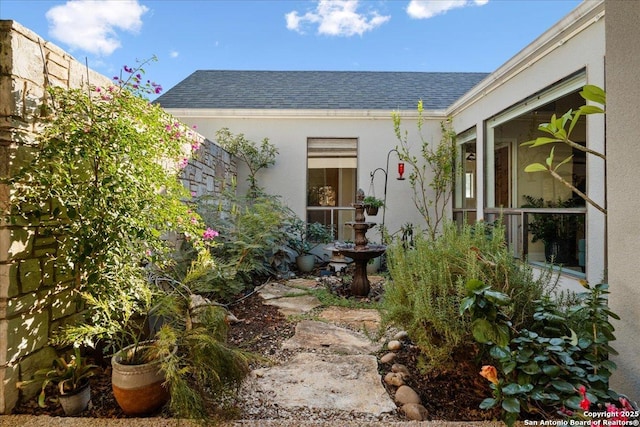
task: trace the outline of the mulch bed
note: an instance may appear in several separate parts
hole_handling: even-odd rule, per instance
[[[412,346],[406,346],[397,356],[394,362],[407,366],[412,376],[407,382],[420,396],[429,413],[429,418],[434,420],[455,421],[474,421],[495,419],[499,416],[494,412],[483,411],[478,408],[479,403],[491,394],[486,381],[479,376],[477,367],[467,354],[459,356],[454,370],[423,375],[418,368],[418,350]],[[231,311],[240,321],[230,326],[229,341],[232,345],[259,355],[270,357],[276,353],[284,341],[293,335],[295,324],[287,320],[276,307],[263,305],[261,297],[257,294],[252,294],[230,307]],[[105,369],[98,375],[91,379],[92,395],[92,407],[81,416],[101,418],[126,418],[113,398],[110,381],[110,368],[105,361]],[[23,402],[13,410],[13,414],[25,414],[63,416],[62,409],[54,402],[49,402],[47,408],[39,408],[34,398]],[[164,409],[154,416],[170,417],[168,411]],[[382,376],[390,367],[381,367]]]

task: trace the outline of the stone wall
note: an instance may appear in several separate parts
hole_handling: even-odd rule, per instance
[[[0,216],[0,413],[9,413],[18,401],[20,393],[16,386],[17,381],[30,378],[34,370],[50,365],[56,351],[48,343],[53,332],[66,322],[72,321],[77,314],[80,302],[74,290],[76,285],[73,274],[64,268],[64,255],[58,252],[56,238],[47,234],[46,215],[38,225],[5,220],[10,198],[10,187],[0,182],[0,208],[4,214]],[[86,84],[109,85],[111,80],[91,70],[65,52],[14,21],[0,21],[0,179],[12,176],[34,145],[39,126],[40,108],[46,98],[46,86],[51,85],[75,88]],[[198,195],[211,194],[220,190],[219,179],[235,175],[235,160],[219,147],[204,139],[197,157],[185,169],[184,182],[192,192]],[[37,391],[33,388],[24,392],[25,397]]]

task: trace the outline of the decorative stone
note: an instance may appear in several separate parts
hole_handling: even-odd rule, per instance
[[[395,401],[400,405],[404,405],[408,403],[412,403],[421,404],[421,400],[417,393],[413,389],[406,385],[402,385],[397,389],[395,396]]]
[[[386,384],[398,387],[404,385],[405,383],[403,378],[401,374],[393,373],[394,372],[390,372],[385,375],[384,380]]]
[[[401,349],[402,348],[402,344],[400,341],[396,340],[393,340],[389,342],[387,346],[390,351],[397,351]]]
[[[398,365],[397,363],[392,365],[391,371],[400,375],[405,379],[410,377],[410,373],[408,369],[405,365],[399,364]]]
[[[408,339],[408,333],[405,331],[400,331],[394,335],[393,339],[395,340],[399,340],[399,341]]]
[[[405,415],[408,419],[418,421],[423,421],[427,419],[428,413],[427,409],[422,405],[418,403],[407,403],[402,406],[401,410]]]
[[[384,364],[390,363],[395,359],[396,355],[396,353],[390,352],[384,355],[380,358],[380,362]]]

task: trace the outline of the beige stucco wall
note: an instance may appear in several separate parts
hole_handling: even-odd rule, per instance
[[[238,117],[224,111],[168,109],[166,110],[191,126],[196,125],[199,132],[211,139],[215,139],[216,131],[226,126],[235,134],[242,133],[250,140],[259,142],[266,137],[278,148],[279,152],[274,166],[259,172],[258,177],[259,183],[268,193],[282,196],[282,200],[301,218],[306,218],[307,137],[358,138],[358,169],[357,173],[358,187],[368,194],[370,186],[370,173],[377,168],[385,168],[387,155],[398,144],[391,119],[391,111],[380,112],[360,111],[336,118],[333,111],[317,111],[273,112],[267,115],[256,112],[234,112],[243,116]],[[397,158],[393,152],[390,158],[385,225],[391,234],[408,222],[421,226],[425,225],[412,202],[412,190],[408,180],[396,181]],[[414,110],[403,113],[403,128],[408,130],[412,148],[418,150],[421,143],[417,131]],[[423,126],[423,136],[428,141],[438,142],[441,138],[440,119],[431,119]],[[375,195],[382,199],[384,186],[384,174],[376,173],[374,185]],[[370,241],[380,241],[375,229],[366,234]],[[243,166],[238,164],[240,180],[246,176]],[[381,223],[382,217],[381,211],[376,217],[372,217],[371,221]],[[409,172],[408,166],[405,177]]]
[[[586,69],[586,83],[604,86],[605,29],[604,3],[596,0],[583,3],[553,27],[545,32],[453,105],[448,112],[452,116],[455,129],[460,132],[475,126],[478,132],[477,143],[478,158],[483,158],[488,137],[489,120],[528,98],[570,76],[582,69]],[[605,216],[591,206],[587,206],[587,280],[596,283],[602,279],[606,271],[606,245]],[[605,174],[603,161],[589,159],[587,163],[588,191],[590,197],[602,204],[605,197]],[[604,118],[592,115],[587,122],[587,137],[590,148],[604,152]],[[486,184],[481,179],[478,183],[478,211],[485,205]],[[580,290],[577,280],[565,280],[569,288]],[[485,163],[478,162],[478,176],[483,176]],[[536,179],[546,179],[541,175]]]
[[[613,311],[620,315],[621,320],[615,322],[617,340],[613,344],[620,354],[613,359],[618,365],[618,370],[613,376],[612,386],[615,390],[626,393],[635,400],[640,400],[640,340],[638,334],[640,327],[640,201],[638,195],[638,185],[640,181],[640,121],[638,72],[640,65],[640,2],[623,0],[606,0],[607,17],[606,32],[607,61],[606,66],[607,114],[607,172],[608,210],[609,278],[611,291],[610,304]]]

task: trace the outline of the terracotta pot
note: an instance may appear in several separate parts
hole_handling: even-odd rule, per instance
[[[59,396],[59,401],[66,415],[76,415],[84,411],[87,407],[90,401],[91,395],[90,384],[87,380],[84,385],[71,392],[66,393]]]
[[[149,363],[133,365],[123,364],[122,362],[126,354],[134,348],[133,344],[112,356],[112,387],[115,399],[125,414],[138,416],[150,414],[164,405],[169,400],[169,390],[163,385],[165,377],[160,368],[160,359]],[[138,348],[148,347],[148,343],[138,344]]]

